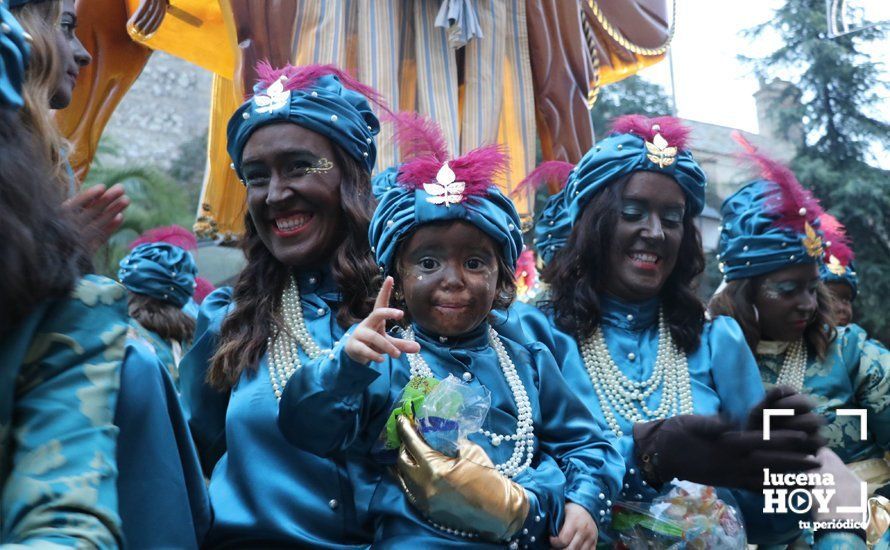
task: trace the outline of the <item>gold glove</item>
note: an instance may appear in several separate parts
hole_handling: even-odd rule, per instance
[[[880,496],[874,496],[868,499],[869,519],[866,529],[867,541],[870,548],[879,542],[890,525],[890,502],[887,498]]]
[[[440,453],[428,446],[406,417],[400,416],[398,420],[398,430],[402,443],[397,464],[398,477],[410,501],[431,520],[449,528],[474,532],[485,538],[499,541],[508,539],[521,529],[529,512],[529,500],[524,488],[498,472],[484,450],[477,445],[466,441],[461,443],[458,458],[452,458]]]

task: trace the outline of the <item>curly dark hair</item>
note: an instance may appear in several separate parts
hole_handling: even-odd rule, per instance
[[[760,328],[754,306],[755,297],[765,277],[760,277],[741,279],[728,282],[723,289],[712,297],[708,305],[709,312],[713,316],[723,315],[734,318],[742,329],[750,349],[755,352],[761,339]],[[817,307],[815,316],[803,334],[809,348],[815,352],[820,360],[824,360],[828,347],[837,335],[833,314],[834,303],[830,292],[820,280],[817,289]]]
[[[272,322],[280,331],[287,332],[278,309],[281,296],[292,270],[279,262],[265,246],[259,236],[251,217],[248,212],[245,216],[245,233],[241,243],[248,263],[238,278],[233,290],[234,309],[226,318],[221,327],[219,344],[206,379],[211,385],[221,390],[229,389],[235,384],[245,369],[256,370],[258,362],[265,350]],[[337,315],[338,324],[346,328],[366,317],[373,309],[374,297],[380,285],[379,272],[371,254],[367,234],[375,203],[372,198],[370,176],[359,163],[345,153],[336,143],[332,143],[336,161],[342,170],[340,195],[343,240],[334,253],[331,263],[332,275],[340,291],[341,302]]]
[[[0,156],[3,166],[0,172],[0,247],[0,334],[5,333],[30,313],[40,303],[46,300],[64,297],[72,290],[77,279],[92,270],[91,257],[85,245],[87,238],[81,234],[69,213],[61,205],[63,198],[50,168],[38,152],[37,140],[22,125],[19,115],[0,109]]]
[[[181,343],[188,343],[192,340],[195,329],[195,320],[190,317],[179,308],[172,304],[141,294],[128,292],[129,315],[143,327],[157,334],[165,340],[174,340]]]
[[[559,250],[542,271],[542,278],[550,287],[550,296],[542,306],[552,312],[556,325],[579,340],[590,337],[599,325],[602,313],[599,294],[603,292],[609,268],[608,255],[619,219],[622,193],[629,179],[630,174],[613,182],[592,198],[575,224],[566,246]],[[683,222],[684,233],[679,247],[677,263],[660,292],[660,297],[670,332],[677,346],[689,354],[698,348],[705,320],[703,304],[694,291],[696,278],[703,272],[705,264],[700,235],[691,212],[687,209]]]

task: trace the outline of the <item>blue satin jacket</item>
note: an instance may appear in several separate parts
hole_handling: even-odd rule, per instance
[[[33,546],[116,548],[123,542],[118,506],[116,456],[117,429],[112,423],[118,395],[127,329],[127,308],[124,287],[98,275],[81,278],[68,298],[44,303],[0,339],[0,547],[7,544]]]
[[[209,527],[211,519],[210,505],[197,453],[181,408],[175,387],[167,369],[147,342],[132,337],[128,339],[121,375],[120,396],[117,405],[114,422],[120,429],[117,452],[119,509],[127,548],[173,548],[186,549],[199,547]]]
[[[880,343],[868,337],[864,329],[854,323],[845,327],[839,327],[837,337],[829,347],[825,360],[821,361],[813,352],[809,352],[803,390],[818,403],[815,411],[826,417],[827,425],[823,431],[829,446],[845,463],[866,459],[882,457],[890,448],[890,352]],[[784,359],[784,354],[772,355],[758,353],[757,358],[763,382],[768,388],[774,385]],[[865,440],[860,440],[860,419],[856,416],[838,416],[835,411],[840,408],[865,409],[867,420],[867,436]]]
[[[693,414],[723,414],[740,423],[745,420],[750,409],[764,398],[764,389],[760,382],[756,364],[738,324],[730,318],[719,317],[706,323],[698,349],[687,356],[693,402]],[[601,295],[602,318],[601,325],[610,354],[625,375],[637,381],[646,380],[651,376],[657,352],[659,302],[658,298],[638,303],[632,303]],[[569,386],[597,418],[603,418],[601,405],[590,379],[575,339],[557,328],[547,314],[528,304],[517,303],[495,325],[511,335],[523,330],[526,339],[541,342],[553,353]],[[762,495],[740,490],[721,490],[721,498],[738,505],[744,517],[749,542],[762,544],[788,542],[799,534],[796,516],[763,515]],[[624,458],[627,467],[620,499],[649,501],[659,493],[647,484],[636,462],[631,422],[621,416],[616,415],[624,435],[614,442]],[[650,394],[647,405],[654,410],[661,401],[661,388]]]
[[[549,351],[539,344],[522,345],[506,338],[501,338],[527,391],[533,412],[535,435],[535,457],[530,467],[513,479],[528,490],[531,506],[525,525],[514,541],[520,546],[549,547],[548,536],[559,532],[565,499],[583,505],[595,519],[605,516],[607,504],[618,491],[624,466],[620,456],[603,435],[604,428],[593,419],[580,401],[573,397]],[[345,338],[333,351],[294,374],[281,399],[281,429],[292,443],[322,456],[347,450],[367,455],[411,376],[407,356],[364,365],[352,361],[344,351]],[[415,326],[416,339],[421,345],[421,354],[438,380],[451,375],[491,391],[492,404],[482,428],[497,433],[511,433],[516,430],[518,411],[488,335],[489,323],[485,323],[465,336],[441,339]],[[469,542],[432,527],[410,504],[393,475],[380,465],[381,480],[369,507],[376,523],[375,547],[448,547],[465,545]],[[505,462],[513,452],[513,444],[494,446],[482,433],[471,434],[470,440],[480,445],[496,464]],[[474,540],[474,547],[485,546]]]
[[[205,382],[211,358],[216,351],[222,322],[232,305],[231,288],[221,288],[209,295],[202,304],[193,345],[180,364],[180,383],[181,397],[205,473],[210,477],[209,493],[214,519],[204,545],[212,547],[273,547],[278,546],[340,548],[366,547],[373,539],[367,519],[367,504],[377,480],[362,463],[343,454],[322,458],[298,449],[285,439],[278,427],[278,402],[271,385],[266,357],[252,368],[246,368],[231,391],[221,393]],[[335,318],[340,296],[329,273],[303,273],[298,279],[305,322],[314,340],[323,348],[330,348],[343,333]],[[300,351],[303,364],[310,360]]]

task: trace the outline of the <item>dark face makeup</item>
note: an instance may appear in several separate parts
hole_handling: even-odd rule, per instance
[[[333,145],[327,138],[293,123],[278,123],[259,128],[250,137],[244,149],[241,169],[247,188],[248,209],[260,238],[276,259],[286,265],[294,267],[316,267],[328,261],[334,250],[342,241],[340,194],[341,171],[333,162],[335,158]]]
[[[818,304],[817,292],[820,282],[817,264],[802,264],[788,267],[765,276],[755,282],[756,288],[754,303],[758,311],[761,338],[765,340],[786,341],[793,341],[801,338],[809,324],[813,321]]]
[[[469,332],[481,324],[490,312],[497,293],[498,272],[497,249],[492,239],[474,226],[464,221],[422,225],[401,247],[398,258],[401,289],[411,318],[425,330],[444,336],[456,336]]]
[[[655,172],[641,171],[633,174],[626,184],[621,198],[620,213],[608,255],[608,271],[604,282],[606,291],[624,300],[635,302],[649,299],[657,295],[674,269],[684,232],[683,223],[686,201],[682,189],[671,177]]]
[[[853,294],[852,289],[848,284],[840,282],[833,282],[825,284],[834,298],[835,305],[834,312],[836,321],[839,326],[846,326],[852,322],[853,310]]]
[[[75,34],[77,23],[74,0],[62,0],[62,13],[60,22],[56,32],[56,51],[59,60],[56,78],[56,84],[49,104],[52,109],[63,109],[70,104],[73,92],[80,69],[91,62],[91,57]]]

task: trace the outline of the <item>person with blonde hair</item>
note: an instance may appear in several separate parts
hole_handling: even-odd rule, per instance
[[[24,104],[19,115],[25,130],[32,134],[36,147],[35,154],[40,155],[50,168],[51,177],[63,192],[65,208],[75,213],[92,250],[97,250],[123,223],[122,211],[130,204],[121,184],[107,188],[101,184],[81,191],[67,159],[68,145],[53,118],[53,110],[64,109],[70,104],[80,69],[91,62],[91,57],[75,34],[77,23],[74,0],[9,0],[9,8],[29,36],[31,44],[30,61],[23,87]]]

